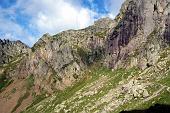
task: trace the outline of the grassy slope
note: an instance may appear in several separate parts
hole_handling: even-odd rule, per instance
[[[72,86],[63,91],[59,91],[51,96],[39,102],[34,102],[24,113],[30,113],[34,112],[41,113],[50,113],[57,112],[61,113],[70,112],[76,112],[78,113],[83,111],[88,112],[100,112],[106,109],[110,109],[113,113],[117,113],[123,110],[141,109],[145,109],[157,103],[164,104],[170,104],[170,95],[169,97],[170,89],[170,71],[169,67],[170,67],[169,59],[170,55],[169,56],[170,50],[168,49],[161,53],[161,58],[158,63],[154,66],[146,69],[142,71],[137,68],[128,69],[128,70],[123,69],[119,69],[113,72],[105,67],[96,66],[92,67],[89,71],[86,72],[85,78],[84,78]],[[137,80],[140,78],[145,82],[152,84],[148,85],[147,89],[149,93],[149,97],[143,98],[144,97],[134,98],[130,98],[130,96],[128,100],[124,99],[129,95],[120,91],[122,85],[126,85],[132,80]],[[113,105],[113,103],[116,104],[117,105]],[[111,109],[108,107],[111,106]]]
[[[10,78],[9,78],[7,73],[15,69],[17,65],[21,60],[22,59],[22,55],[15,57],[12,61],[7,64],[6,64],[2,66],[0,66],[0,70],[5,70],[1,73],[0,74],[0,91],[1,91],[6,87],[14,81]]]
[[[126,70],[124,69],[120,69],[113,72],[110,70],[104,67],[99,67],[101,68],[93,68],[85,74],[87,75],[86,78],[83,79],[71,87],[66,89],[65,91],[58,92],[54,95],[53,96],[42,101],[34,106],[30,108],[26,111],[32,113],[30,112],[36,111],[37,107],[41,108],[41,106],[43,106],[42,109],[37,110],[37,112],[44,112],[48,113],[49,112],[53,112],[53,111],[57,105],[61,104],[63,101],[71,99],[73,101],[71,102],[66,102],[64,109],[69,109],[72,105],[74,102],[83,100],[83,102],[79,105],[71,110],[71,112],[75,111],[80,112],[82,109],[83,111],[83,106],[88,105],[86,104],[91,103],[94,101],[92,100],[97,100],[102,97],[109,92],[112,88],[117,86],[119,82],[123,79],[127,79],[127,77],[131,75],[131,76],[137,73],[138,73],[138,69],[133,68],[126,72]],[[103,83],[105,87],[100,87],[102,88],[98,89],[98,93],[95,94],[91,96],[86,96],[80,97],[81,93],[87,93],[91,87],[95,87],[97,88],[96,84],[99,80],[99,85],[101,81],[102,83],[102,79],[108,82]],[[64,112],[62,108],[59,112]],[[54,97],[54,101],[53,99]],[[100,105],[99,107],[101,107]],[[44,107],[45,106],[47,107]],[[95,109],[94,110],[95,112]]]

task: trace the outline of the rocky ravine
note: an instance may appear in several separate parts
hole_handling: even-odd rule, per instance
[[[113,112],[118,112],[126,110],[146,108],[156,103],[166,104],[170,104],[169,95],[169,75],[170,67],[169,58],[170,24],[169,20],[170,16],[170,11],[169,0],[126,0],[122,6],[120,13],[115,19],[114,21],[108,18],[101,19],[94,23],[93,25],[81,30],[71,30],[62,32],[53,36],[46,34],[35,44],[27,54],[22,55],[10,62],[4,62],[8,64],[0,66],[2,76],[15,81],[22,80],[23,84],[25,84],[24,90],[26,93],[17,100],[18,104],[9,110],[0,112],[18,112],[23,110],[18,106],[23,106],[25,98],[34,98],[33,103],[25,104],[24,110],[27,107],[25,111],[31,113],[36,111],[40,113],[69,112],[85,113],[90,112],[102,113]],[[11,97],[16,92],[10,93],[11,84],[5,84],[1,94],[8,93]],[[11,99],[2,96],[2,99]],[[1,104],[4,109],[5,105]],[[3,78],[2,81],[7,80]],[[49,98],[44,99],[45,96]]]

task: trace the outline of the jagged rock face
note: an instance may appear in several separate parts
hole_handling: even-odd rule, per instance
[[[80,30],[71,30],[62,32],[54,36],[54,38],[61,38],[67,41],[67,43],[71,46],[73,50],[77,52],[77,53],[81,58],[81,62],[82,60],[85,65],[88,65],[92,63],[96,60],[101,59],[99,58],[103,57],[105,51],[104,50],[104,45],[106,37],[111,28],[115,25],[113,20],[108,18],[104,18],[99,20],[95,22],[94,21],[94,25],[88,27]],[[86,56],[86,58],[83,57]]]
[[[121,59],[119,58],[123,56],[120,55],[120,49],[128,44],[132,37],[133,36],[137,34],[138,29],[142,23],[142,19],[140,15],[139,16],[140,12],[135,2],[131,1],[129,4],[125,13],[125,15],[121,21],[116,27],[113,32],[112,32],[107,40],[107,45],[106,49],[108,54],[112,57],[113,61],[112,60],[109,64],[110,67],[112,67],[116,64],[117,60],[115,59]]]
[[[25,56],[15,70],[10,73],[10,76],[21,78],[25,78],[30,75],[34,75],[35,92],[39,93],[39,91],[44,90],[48,92],[48,93],[52,93],[55,89],[63,89],[68,86],[69,86],[78,78],[82,75],[87,66],[91,64],[95,61],[101,59],[104,54],[104,44],[107,33],[113,25],[113,20],[107,18],[105,19],[101,19],[100,22],[95,22],[95,24],[87,28],[79,30],[73,30],[65,31],[53,36],[48,35],[50,34],[45,34],[33,47],[31,52],[29,52],[28,56]]]
[[[126,0],[122,7],[120,14],[116,17],[117,24],[108,37],[106,43],[106,65],[111,68],[125,67],[133,62],[132,65],[133,66],[141,65],[138,67],[145,68],[148,63],[154,64],[159,58],[159,52],[168,40],[169,34],[169,13],[169,0],[161,0],[163,1],[155,0]],[[135,56],[133,60],[127,63],[128,60],[131,60],[130,56]],[[137,51],[136,53],[133,51]]]
[[[97,45],[101,44],[99,45],[103,46],[103,42],[101,41],[104,41],[106,37],[107,34],[112,27],[114,27],[114,21],[108,18],[104,18],[99,20],[95,22],[94,21],[94,25],[88,27],[80,30],[71,30],[62,32],[56,35],[56,37],[60,37],[64,38],[64,39],[69,41],[70,44],[74,46],[74,45],[78,45],[89,49],[89,42],[90,44],[92,39],[96,41],[97,41],[96,44]]]
[[[169,44],[170,42],[170,14],[169,12],[166,20],[165,27],[164,38]]]
[[[102,28],[106,30],[112,28],[114,25],[115,24],[113,20],[107,17],[105,18],[100,19],[96,21],[95,21],[93,26],[96,26],[92,28],[95,28],[93,29],[98,28]]]
[[[71,85],[84,74],[88,74],[82,83],[74,86],[73,89],[62,93],[58,95],[58,93],[35,105],[31,106],[34,109],[30,111],[29,107],[27,112],[47,112],[45,111],[54,112],[73,112],[70,110],[81,112],[94,112],[95,108],[97,112],[117,112],[118,109],[125,105],[126,109],[128,104],[132,105],[132,102],[137,99],[140,102],[136,102],[139,106],[143,102],[155,103],[155,99],[152,97],[161,98],[162,92],[169,91],[170,87],[163,83],[161,83],[162,79],[169,80],[170,61],[169,48],[166,49],[162,48],[168,46],[170,41],[169,32],[170,20],[169,11],[169,0],[126,0],[119,15],[115,19],[116,23],[109,19],[108,18],[102,19],[96,22],[92,26],[79,30],[73,30],[65,31],[53,36],[46,34],[40,39],[28,53],[8,65],[0,67],[0,75],[8,75],[13,78],[19,80],[19,78],[24,81],[30,77],[34,77],[30,88],[38,94],[50,93],[51,94],[55,91],[62,90]],[[105,64],[111,68],[131,68],[127,70],[118,69],[117,71],[113,72],[95,65],[88,68],[86,68],[97,60],[101,61],[104,55],[106,55]],[[143,71],[136,68],[132,68],[130,67],[138,66],[145,70]],[[69,93],[69,98],[65,99],[65,93]],[[64,94],[64,98],[58,99],[62,94]],[[159,59],[161,53],[163,58]],[[87,69],[87,73],[83,73]],[[149,101],[153,98],[153,102]],[[5,67],[8,69],[4,71]],[[108,37],[105,36],[109,33]],[[25,94],[24,96],[21,98],[25,98]],[[146,67],[151,67],[146,69]]]
[[[23,59],[22,60],[20,64],[17,68],[14,74],[14,76],[19,75],[18,77],[20,78],[24,78],[30,75],[34,75],[35,86],[35,90],[38,92],[42,89],[48,92],[48,93],[52,93],[54,88],[55,89],[62,89],[67,86],[71,85],[71,84],[81,72],[83,65],[79,57],[69,44],[67,41],[62,39],[63,38],[55,39],[53,37],[46,34],[37,42],[36,47],[33,51],[34,52],[30,52],[28,56],[27,56]]]
[[[3,40],[0,39],[0,65],[2,65],[9,62],[14,58],[19,55],[26,53],[28,53],[28,52],[30,49],[28,46],[19,41],[15,41]]]

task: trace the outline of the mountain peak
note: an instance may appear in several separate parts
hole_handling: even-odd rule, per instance
[[[4,113],[25,111],[23,113],[47,113],[75,112],[80,113],[118,113],[122,111],[127,111],[135,109],[144,109],[154,105],[155,104],[170,104],[169,94],[170,90],[169,80],[170,76],[170,10],[169,0],[126,0],[122,6],[120,12],[114,20],[107,18],[103,18],[98,20],[92,25],[86,28],[78,30],[67,30],[52,36],[48,33],[43,35],[31,49],[27,48],[20,43],[0,40],[0,64],[4,64],[0,66],[0,106],[7,109],[0,109],[0,112]],[[15,103],[9,109],[9,106],[11,102]]]

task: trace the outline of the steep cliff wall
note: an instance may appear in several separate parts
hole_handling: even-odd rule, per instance
[[[106,64],[108,67],[115,68],[121,67],[138,66],[141,68],[144,68],[148,66],[146,65],[152,65],[159,60],[159,51],[169,43],[169,6],[169,0],[161,0],[163,1],[155,0],[127,0],[123,5],[120,14],[116,17],[117,25],[112,31],[108,37],[106,43]],[[134,56],[135,58],[132,57]]]
[[[75,81],[81,77],[81,76],[88,67],[89,66],[94,63],[94,62],[102,59],[104,55],[104,44],[107,34],[111,28],[112,27],[114,26],[114,21],[108,18],[104,18],[94,23],[95,24],[84,29],[78,30],[71,30],[65,31],[53,36],[51,36],[48,34],[43,35],[43,37],[32,47],[32,51],[27,54],[29,55],[24,56],[19,65],[17,65],[15,69],[9,73],[10,76],[20,78],[25,78],[31,75],[35,76],[34,77],[35,91],[38,93],[43,90],[47,91],[48,93],[52,93],[54,90],[59,89],[61,90],[71,85]]]

